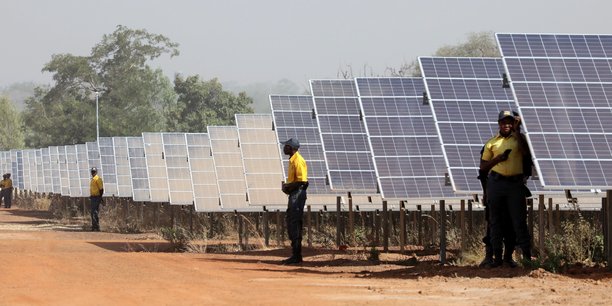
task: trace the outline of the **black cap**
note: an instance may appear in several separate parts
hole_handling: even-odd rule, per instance
[[[298,140],[293,138],[290,138],[289,140],[282,142],[280,142],[284,145],[288,145],[295,149],[298,149],[300,146],[300,144]]]
[[[508,117],[515,118],[515,115],[513,111],[507,110],[501,110],[498,116],[498,121],[500,121]]]
[[[97,168],[96,167],[92,167],[90,170],[90,172],[92,172],[93,174],[93,172],[97,173]]]

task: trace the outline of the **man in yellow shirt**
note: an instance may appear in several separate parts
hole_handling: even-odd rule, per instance
[[[102,201],[103,191],[104,193],[103,184],[103,180],[97,174],[97,170],[95,167],[91,167],[91,174],[92,178],[90,181],[90,195],[91,211],[92,227],[92,231],[100,231],[99,222],[99,207]]]
[[[12,197],[13,187],[12,181],[10,178],[11,174],[10,173],[6,173],[3,175],[3,179],[0,183],[1,190],[0,192],[0,196],[3,201],[4,201],[5,208],[11,208]]]
[[[290,156],[289,163],[287,181],[282,184],[282,191],[288,195],[288,206],[286,216],[287,229],[289,238],[291,240],[292,256],[282,262],[285,264],[297,264],[302,262],[301,246],[302,240],[303,212],[307,196],[306,191],[308,186],[307,163],[298,151],[300,145],[298,140],[292,138],[284,142],[283,153]]]
[[[520,127],[520,117],[515,117],[512,111],[504,110],[499,113],[498,117],[499,133],[486,142],[480,164],[480,171],[488,173],[487,186],[487,192],[491,233],[490,240],[494,255],[494,261],[491,267],[501,266],[505,260],[511,266],[515,266],[511,258],[502,258],[504,232],[503,223],[504,218],[509,218],[516,237],[516,245],[521,248],[525,259],[530,260],[531,256],[529,231],[526,224],[525,177],[523,166],[523,158],[529,158],[528,146],[524,137],[519,131]]]

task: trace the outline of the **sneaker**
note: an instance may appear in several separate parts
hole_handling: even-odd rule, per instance
[[[485,257],[481,263],[479,265],[480,268],[484,268],[489,267],[492,263],[493,265],[493,258],[491,257]]]
[[[285,265],[298,264],[302,262],[303,262],[302,257],[293,257],[293,256],[291,257],[286,259],[282,261],[282,264]]]
[[[508,259],[510,260],[505,260],[503,261],[504,265],[506,265],[511,268],[516,268],[518,265],[518,263],[512,259]]]

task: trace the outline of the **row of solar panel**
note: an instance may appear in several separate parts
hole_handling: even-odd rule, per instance
[[[456,197],[455,193],[479,193],[481,184],[476,180],[480,148],[496,131],[497,113],[502,109],[518,109],[522,116],[541,184],[529,183],[535,193],[545,193],[541,185],[554,188],[606,188],[610,186],[604,174],[611,168],[610,141],[612,111],[608,97],[612,95],[612,85],[607,83],[612,70],[606,54],[612,54],[608,36],[498,34],[498,40],[505,58],[419,58],[424,78],[358,78],[354,80],[314,80],[310,81],[312,96],[270,96],[273,118],[257,122],[247,115],[237,115],[237,130],[229,127],[209,128],[211,158],[214,166],[207,177],[195,178],[189,162],[189,147],[171,138],[170,133],[159,134],[143,133],[145,159],[148,175],[150,200],[186,204],[196,185],[213,189],[216,183],[219,195],[207,192],[207,200],[221,207],[237,205],[244,209],[245,204],[266,205],[281,203],[278,185],[286,169],[280,171],[279,141],[294,137],[302,143],[301,152],[309,162],[312,194],[329,195],[344,191],[372,194],[379,192],[385,199],[435,199]],[[98,144],[102,169],[121,153],[111,141],[102,138]],[[78,144],[73,150],[66,147],[65,160],[81,161]],[[119,162],[115,168],[107,166],[106,174],[119,179]],[[33,162],[22,168],[39,170],[35,152]],[[81,168],[63,170],[75,178]],[[509,76],[511,88],[502,85],[505,73]],[[247,181],[240,187],[235,183],[245,177]],[[32,178],[33,186],[45,185]],[[216,177],[213,182],[206,179],[212,177],[213,170]],[[69,190],[72,185],[59,184]],[[160,157],[149,161],[151,155]],[[237,159],[242,165],[232,164]]]

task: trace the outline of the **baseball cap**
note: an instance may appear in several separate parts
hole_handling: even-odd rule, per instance
[[[97,174],[97,168],[96,167],[92,167],[90,170],[90,172],[96,172]]]
[[[291,147],[296,149],[300,147],[300,144],[298,140],[293,138],[291,138],[288,140],[280,143],[284,144],[282,145],[287,145],[291,146]]]
[[[510,117],[514,119],[515,116],[513,111],[507,110],[501,110],[498,116],[498,121],[500,121],[508,117]]]

